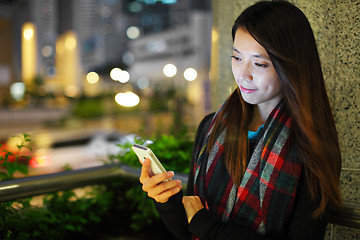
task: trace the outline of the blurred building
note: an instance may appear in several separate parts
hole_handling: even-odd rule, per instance
[[[184,92],[185,97],[189,100],[192,107],[191,113],[194,117],[193,121],[196,122],[202,117],[204,113],[210,111],[210,86],[209,75],[211,44],[211,28],[212,24],[211,7],[211,1],[173,1],[177,4],[165,5],[155,11],[155,5],[145,5],[140,18],[135,19],[132,22],[142,27],[142,37],[130,41],[127,53],[133,58],[128,70],[131,76],[131,82],[141,88],[141,84],[146,80],[154,88],[174,88]],[[171,77],[165,77],[163,70],[165,65],[172,64],[176,67],[176,74]],[[184,75],[185,70],[190,68],[196,70],[197,76],[195,81],[186,81]],[[146,25],[150,22],[156,23],[149,27]],[[133,3],[138,1],[128,1]]]
[[[130,83],[136,85],[139,78],[147,78],[150,83],[150,87],[154,86],[160,81],[165,80],[162,71],[164,64],[172,63],[177,66],[179,74],[173,78],[174,84],[182,87],[187,86],[180,75],[188,66],[196,69],[198,73],[199,86],[191,89],[199,89],[207,85],[209,66],[211,37],[211,1],[205,0],[69,0],[65,1],[55,0],[0,0],[0,36],[1,44],[0,71],[0,91],[7,92],[14,82],[25,83],[27,90],[36,90],[36,94],[49,94],[57,96],[64,94],[69,97],[77,96],[89,87],[85,80],[85,74],[94,71],[98,73],[102,81],[111,82],[109,75],[111,69],[116,67],[130,71]],[[189,94],[205,99],[204,94]],[[0,104],[6,100],[1,99]]]

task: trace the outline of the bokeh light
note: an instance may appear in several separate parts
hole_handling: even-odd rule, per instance
[[[184,72],[184,78],[188,81],[194,81],[197,77],[197,71],[193,68],[187,68]]]
[[[127,71],[123,70],[124,71],[121,71],[119,82],[124,83],[128,82],[130,79],[130,75]]]
[[[10,87],[10,93],[13,99],[17,100],[18,101],[23,99],[25,92],[25,84],[22,82],[14,82]]]
[[[150,85],[149,79],[145,77],[141,77],[137,80],[137,84],[140,89],[147,89]]]
[[[127,29],[126,33],[128,38],[131,39],[137,39],[140,35],[141,32],[139,28],[135,26],[131,26]]]
[[[140,98],[134,93],[130,91],[124,93],[120,93],[116,94],[115,99],[116,103],[122,106],[127,107],[133,107],[139,104],[140,100]]]
[[[74,98],[80,95],[80,90],[77,86],[71,85],[69,85],[65,87],[64,92],[65,96],[69,97]]]
[[[217,31],[213,29],[212,32],[212,41],[215,42],[218,40],[218,32]]]
[[[23,37],[21,43],[22,47],[21,48],[22,78],[23,82],[27,85],[31,85],[34,78],[36,77],[37,73],[37,48],[36,29],[34,24],[30,22],[28,22],[23,25],[22,29],[22,33]]]
[[[99,80],[100,79],[98,74],[95,72],[90,72],[86,75],[86,79],[88,83],[92,84],[96,84]]]
[[[26,25],[26,27],[23,33],[24,37],[26,40],[31,40],[29,39],[33,38],[34,34],[34,30],[30,24]]]
[[[143,9],[142,5],[138,2],[134,1],[135,2],[131,2],[128,6],[128,10],[133,13],[137,13],[141,11]]]
[[[75,35],[73,34],[68,34],[70,35],[66,35],[65,43],[65,47],[69,50],[75,49],[76,45],[77,45],[77,41]]]
[[[130,79],[130,75],[127,71],[123,70],[122,70],[119,68],[113,68],[110,73],[110,77],[115,81],[120,81],[118,82],[124,83],[128,82]]]
[[[45,45],[47,46],[43,46],[41,50],[42,55],[45,57],[50,57],[53,53],[53,47],[49,45]]]
[[[170,63],[168,64],[166,64],[163,69],[163,72],[165,76],[170,77],[174,77],[176,75],[177,71],[177,69],[175,65]]]
[[[119,68],[113,68],[110,73],[110,75],[111,79],[115,81],[119,81],[121,73],[122,70]]]

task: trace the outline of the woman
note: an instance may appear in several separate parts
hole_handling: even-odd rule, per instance
[[[253,239],[323,239],[326,227],[326,211],[328,207],[340,205],[339,179],[341,170],[341,158],[336,130],[326,91],[315,40],[309,23],[304,14],[292,4],[282,1],[259,2],[245,10],[236,20],[232,29],[233,44],[232,67],[233,74],[238,87],[229,97],[218,111],[205,117],[199,127],[195,141],[191,168],[186,197],[182,196],[180,182],[176,180],[164,181],[172,177],[173,173],[169,172],[153,176],[149,173],[149,161],[144,162],[140,179],[144,190],[155,200],[155,204],[165,224],[174,235],[181,239]]]

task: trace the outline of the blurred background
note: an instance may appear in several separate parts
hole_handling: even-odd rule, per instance
[[[30,134],[34,146],[33,153],[38,158],[30,160],[30,175],[59,171],[66,161],[71,161],[71,167],[78,168],[102,164],[98,160],[106,157],[107,153],[116,151],[115,144],[135,135],[147,137],[160,133],[184,131],[193,136],[196,127],[203,115],[211,110],[209,74],[212,18],[211,0],[51,0],[0,0],[0,137],[3,148],[15,151],[17,142],[11,136],[24,133]]]

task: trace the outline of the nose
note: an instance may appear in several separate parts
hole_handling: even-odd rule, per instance
[[[236,64],[238,65],[233,66],[233,69],[234,77],[238,79],[249,81],[253,80],[252,72],[251,70],[251,66],[249,63],[243,62],[240,64]]]

